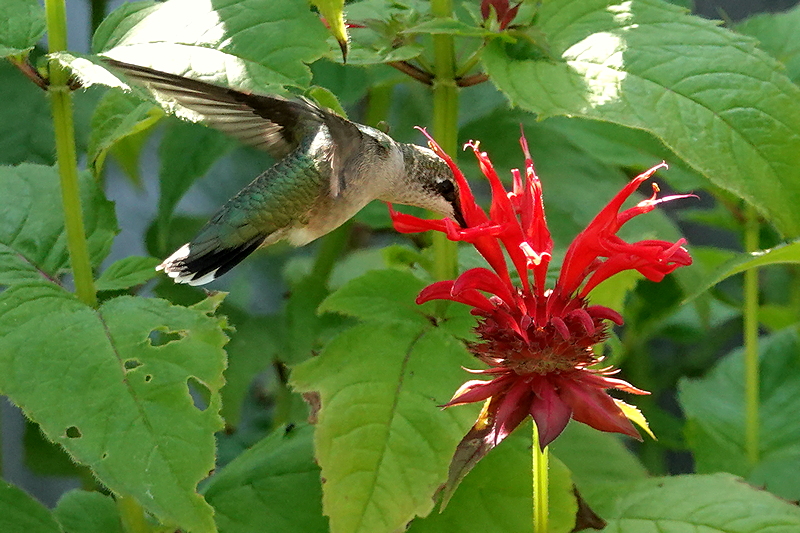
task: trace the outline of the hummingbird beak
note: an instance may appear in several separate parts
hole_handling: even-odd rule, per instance
[[[463,215],[458,199],[455,199],[451,204],[453,210],[453,214],[454,218],[459,224],[462,228],[466,228],[467,226],[466,222]]]

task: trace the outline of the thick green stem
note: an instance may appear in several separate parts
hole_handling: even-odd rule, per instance
[[[744,303],[743,316],[745,363],[745,444],[747,456],[751,465],[755,465],[759,459],[759,438],[760,428],[759,405],[759,377],[758,314],[759,302],[758,271],[755,267],[744,272]],[[758,215],[753,207],[748,206],[745,214],[746,218],[744,239],[746,251],[751,252],[759,250],[759,230]]]
[[[533,431],[532,461],[533,463],[533,529],[534,533],[548,533],[549,525],[549,493],[548,478],[549,456],[549,448],[545,447],[542,451],[539,442],[538,429],[535,423],[532,423]]]
[[[71,94],[68,86],[69,74],[56,60],[51,60],[49,66],[50,80],[49,91],[52,109],[56,144],[56,148],[68,247],[77,295],[82,302],[93,307],[97,304],[96,295],[84,227],[79,190]],[[65,0],[45,0],[49,52],[53,53],[67,50],[67,34]]]
[[[452,35],[433,35],[434,57],[433,106],[433,136],[445,152],[455,159],[457,154],[458,110],[458,91],[455,79],[456,70],[454,44]],[[444,234],[435,231],[433,238],[434,264],[434,275],[438,280],[451,279],[457,275],[457,248],[455,243],[448,240]],[[450,18],[452,14],[452,0],[432,0],[431,9],[433,16],[441,18]]]
[[[92,35],[93,35],[105,17],[107,0],[90,0],[91,10],[91,30]]]

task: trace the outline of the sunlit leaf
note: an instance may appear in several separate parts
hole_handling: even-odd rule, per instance
[[[521,41],[510,45],[494,40],[481,56],[490,78],[514,103],[543,117],[555,115],[580,116],[647,130],[717,186],[741,196],[756,207],[787,236],[800,235],[800,188],[795,186],[800,176],[800,89],[785,76],[782,65],[755,47],[755,42],[659,0],[640,0],[611,5],[604,0],[572,0],[543,3],[538,13],[539,28],[546,36],[553,57],[545,58]]]

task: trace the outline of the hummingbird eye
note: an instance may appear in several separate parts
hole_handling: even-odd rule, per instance
[[[444,180],[436,183],[436,192],[441,196],[448,202],[451,203],[455,202],[456,198],[456,193],[455,184],[450,180]]]

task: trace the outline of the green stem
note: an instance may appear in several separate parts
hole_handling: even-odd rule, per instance
[[[102,22],[105,16],[106,12],[106,6],[107,0],[90,0],[91,14],[91,29],[92,36]]]
[[[49,92],[51,99],[57,154],[68,247],[77,296],[85,304],[94,307],[97,303],[96,295],[83,221],[79,189],[71,95],[68,85],[69,73],[55,60],[51,59],[49,66],[50,79]],[[67,46],[67,34],[65,0],[46,0],[45,4],[49,49],[50,54],[66,50]]]
[[[123,531],[126,533],[152,533],[153,530],[148,522],[143,508],[134,498],[126,496],[119,496],[116,498],[117,508],[119,513]]]
[[[759,438],[760,428],[759,405],[759,377],[758,314],[759,302],[758,269],[752,268],[744,272],[744,301],[743,318],[745,361],[745,444],[747,456],[751,465],[755,465],[759,459]],[[746,218],[744,239],[746,251],[751,252],[759,250],[759,228],[758,215],[753,207],[748,206],[745,213]]]
[[[451,35],[440,34],[432,36],[434,49],[433,114],[433,136],[445,152],[455,159],[457,154],[458,112],[458,91],[455,79],[456,71],[454,41]],[[434,277],[439,280],[452,279],[457,275],[457,248],[455,243],[448,240],[444,234],[437,232],[433,235]],[[431,11],[435,18],[452,18],[452,0],[431,0]]]
[[[539,442],[538,429],[535,423],[532,423],[533,429],[533,445],[532,456],[533,468],[533,529],[534,533],[548,533],[549,525],[549,497],[548,476],[549,448],[545,447],[542,451]]]

